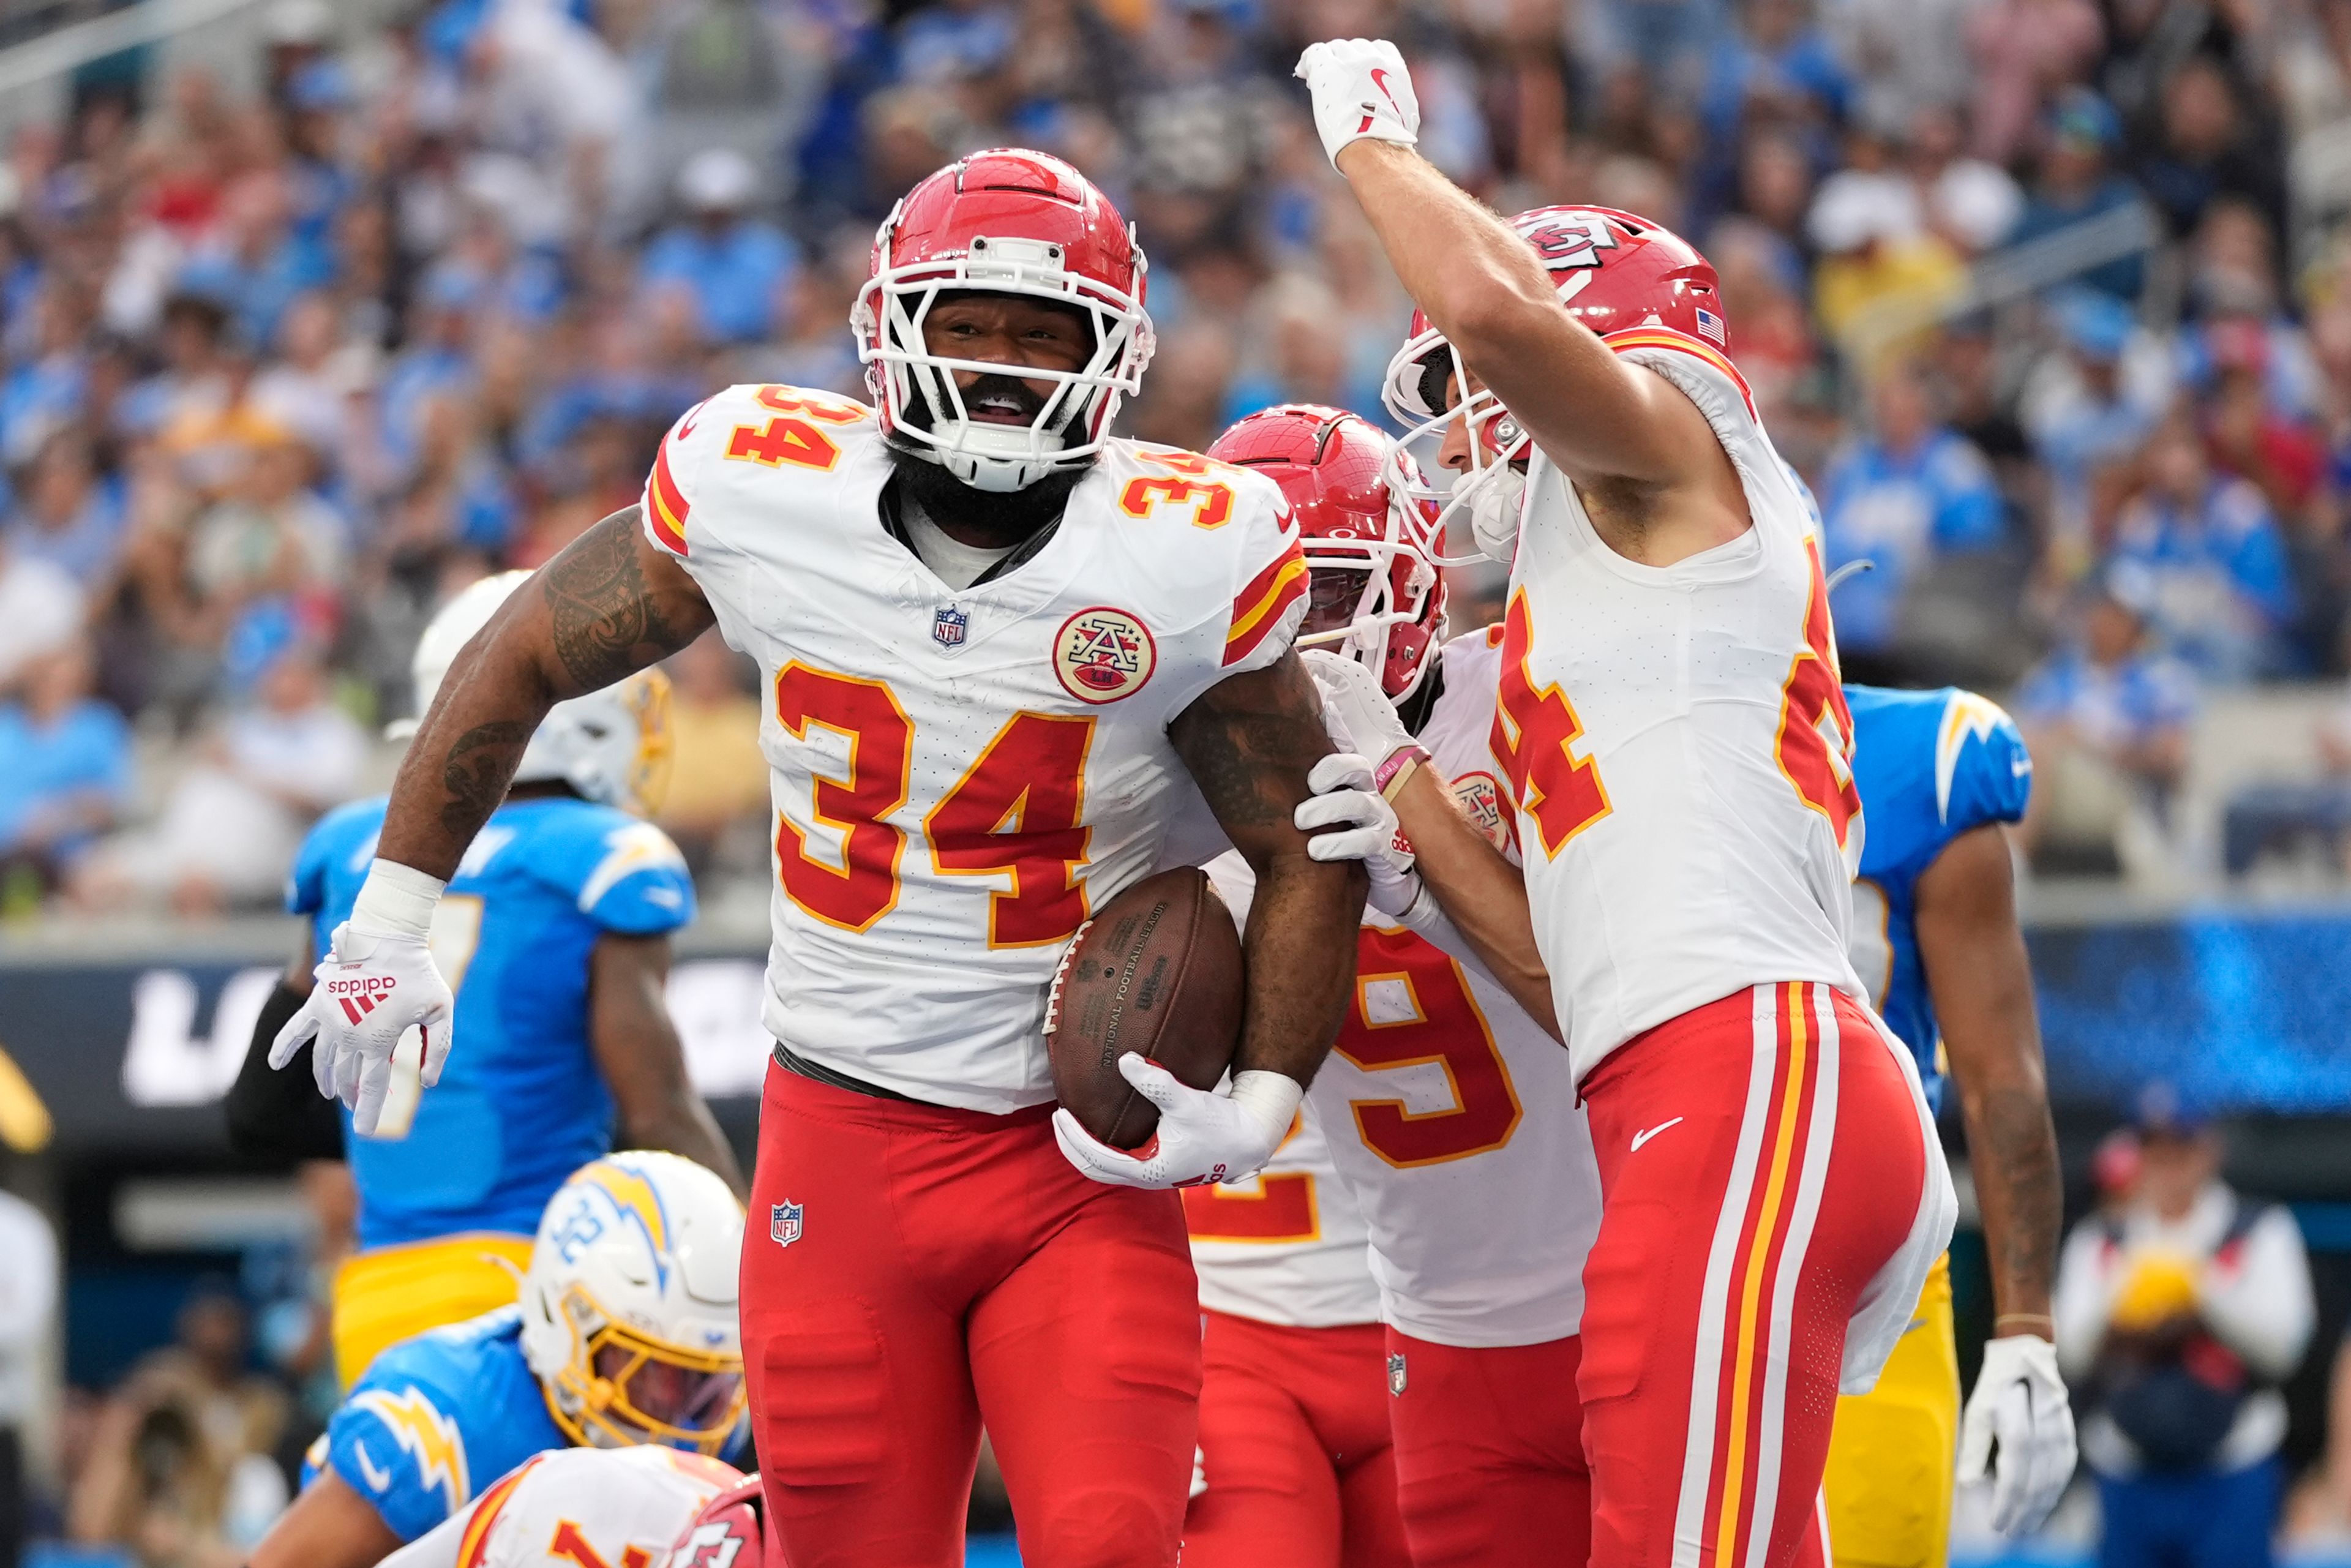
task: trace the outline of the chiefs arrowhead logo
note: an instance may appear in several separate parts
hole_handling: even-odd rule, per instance
[[[350,1023],[357,1025],[375,1009],[396,987],[396,979],[389,976],[367,976],[345,979],[331,979],[326,982],[327,994],[340,1004]]]

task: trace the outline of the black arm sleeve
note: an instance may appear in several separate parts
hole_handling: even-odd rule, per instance
[[[340,1120],[334,1103],[317,1093],[311,1065],[311,1045],[305,1043],[283,1071],[271,1071],[266,1059],[278,1030],[302,1008],[305,998],[281,981],[262,1009],[240,1071],[225,1102],[228,1142],[236,1155],[254,1162],[287,1166],[308,1159],[340,1159],[344,1155]]]

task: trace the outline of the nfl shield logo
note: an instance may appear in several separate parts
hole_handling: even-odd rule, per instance
[[[943,648],[951,650],[958,648],[965,643],[968,623],[968,615],[957,607],[949,605],[939,608],[935,613],[932,634],[935,643]]]
[[[1405,1392],[1407,1381],[1405,1357],[1403,1353],[1391,1353],[1387,1358],[1388,1386],[1392,1396],[1400,1396]]]
[[[784,1202],[771,1206],[771,1239],[779,1246],[788,1247],[801,1238],[803,1224],[803,1205],[798,1202]]]

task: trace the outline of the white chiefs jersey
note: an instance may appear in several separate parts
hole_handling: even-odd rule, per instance
[[[696,1515],[710,1500],[741,1482],[743,1476],[720,1460],[654,1445],[619,1449],[575,1448],[538,1454],[486,1490],[468,1506],[386,1559],[382,1568],[660,1568]]]
[[[1318,1115],[1311,1103],[1303,1106],[1273,1158],[1259,1175],[1239,1181],[1184,1188],[1183,1197],[1202,1307],[1264,1322],[1298,1327],[1324,1327],[1381,1322],[1381,1296],[1369,1267],[1367,1227],[1355,1197],[1337,1176]]]
[[[1540,452],[1531,465],[1505,623],[1496,746],[1514,796],[1535,926],[1579,1079],[1630,1037],[1753,984],[1811,980],[1863,995],[1846,955],[1851,882],[1862,845],[1863,816],[1850,766],[1851,727],[1839,680],[1827,596],[1802,500],[1757,418],[1744,381],[1718,349],[1665,328],[1648,327],[1612,335],[1611,347],[1672,381],[1705,414],[1740,475],[1753,526],[1735,539],[1663,569],[1626,560],[1599,538],[1571,481]]]
[[[764,1024],[779,1041],[821,1066],[925,1102],[1003,1113],[1053,1098],[1041,1029],[1049,985],[1062,948],[1092,909],[1151,870],[1176,811],[1200,798],[1166,737],[1167,726],[1213,685],[1278,660],[1304,612],[1305,569],[1287,505],[1270,479],[1169,449],[1113,440],[1071,494],[1060,527],[1039,549],[992,580],[951,590],[883,526],[878,503],[893,465],[872,411],[848,399],[773,386],[735,386],[689,412],[666,436],[643,495],[645,529],[702,587],[728,643],[758,660],[767,694],[759,741],[771,768],[777,873]]]
[[[1360,938],[1354,999],[1334,1047],[1309,1090],[1307,1109],[1327,1141],[1331,1164],[1363,1212],[1382,1321],[1416,1338],[1464,1348],[1538,1343],[1577,1333],[1583,1307],[1582,1267],[1599,1227],[1600,1183],[1585,1116],[1578,1103],[1569,1055],[1495,981],[1369,909]],[[1468,817],[1509,853],[1510,827],[1498,765],[1490,749],[1500,633],[1494,628],[1452,640],[1442,651],[1442,690],[1420,737]],[[1246,862],[1228,853],[1208,868],[1238,918],[1254,887]],[[1213,1262],[1201,1265],[1203,1301],[1209,1301]]]

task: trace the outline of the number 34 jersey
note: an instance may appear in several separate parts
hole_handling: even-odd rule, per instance
[[[1308,1109],[1327,1146],[1331,1169],[1352,1197],[1334,1224],[1321,1197],[1322,1173],[1275,1166],[1254,1189],[1188,1188],[1186,1197],[1204,1304],[1252,1290],[1259,1302],[1228,1309],[1274,1322],[1312,1322],[1304,1308],[1266,1299],[1286,1281],[1332,1277],[1339,1262],[1317,1263],[1359,1207],[1383,1321],[1417,1340],[1470,1348],[1540,1343],[1578,1333],[1583,1305],[1582,1270],[1601,1218],[1598,1170],[1567,1053],[1486,975],[1371,911],[1360,935],[1355,993],[1336,1042],[1308,1092]],[[1442,652],[1443,688],[1420,737],[1467,816],[1509,853],[1510,827],[1490,739],[1501,629],[1493,628],[1452,640]],[[1208,869],[1238,917],[1252,888],[1245,862],[1228,853]],[[1301,1255],[1285,1269],[1275,1259],[1286,1249]]]
[[[1863,843],[1862,803],[1851,772],[1851,723],[1838,682],[1827,595],[1801,498],[1761,425],[1740,372],[1713,346],[1660,327],[1614,333],[1612,349],[1667,378],[1700,409],[1740,475],[1752,526],[1735,539],[1662,569],[1626,559],[1601,539],[1569,478],[1539,453],[1531,468],[1506,617],[1495,747],[1513,790],[1535,924],[1579,1080],[1627,1039],[1753,984],[1813,980],[1863,995],[1845,952],[1851,882]]]
[[[1051,1099],[1040,1025],[1059,953],[1090,911],[1153,868],[1176,813],[1199,798],[1165,734],[1169,723],[1223,678],[1268,666],[1286,652],[1303,612],[1307,574],[1287,505],[1270,480],[1173,450],[1113,440],[1076,486],[1052,536],[1011,569],[964,590],[949,588],[883,526],[879,504],[893,463],[870,409],[846,399],[774,386],[735,386],[687,413],[665,437],[643,498],[646,533],[698,582],[728,643],[757,659],[767,693],[759,741],[771,770],[778,874],[764,1023],[778,1040],[823,1067],[919,1100],[999,1114]]]

